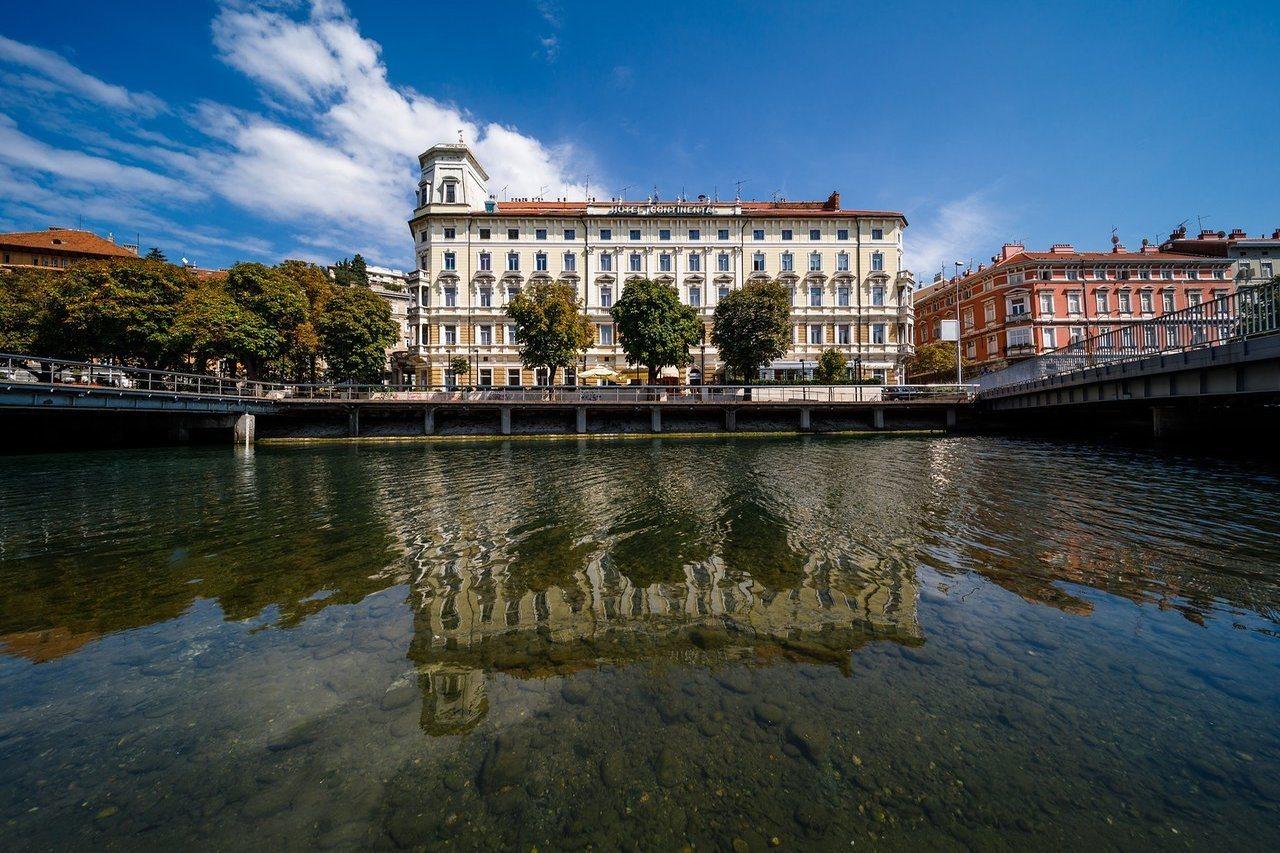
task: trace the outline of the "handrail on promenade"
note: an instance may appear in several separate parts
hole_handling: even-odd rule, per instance
[[[341,401],[523,403],[709,404],[834,403],[928,400],[966,401],[974,396],[977,385],[748,385],[475,386],[367,385],[332,383],[275,383],[27,355],[0,353],[0,386],[39,385],[54,388],[72,388],[270,401]]]
[[[1124,324],[1017,363],[1004,369],[975,377],[980,393],[1011,388],[1086,369],[1137,360],[1157,355],[1197,350],[1251,337],[1280,331],[1280,279],[1243,287],[1225,296],[1173,312]],[[1095,317],[1090,322],[1101,322]]]

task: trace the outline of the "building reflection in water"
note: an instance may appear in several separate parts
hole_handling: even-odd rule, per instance
[[[422,728],[430,734],[462,734],[479,725],[487,712],[486,680],[497,672],[522,679],[556,676],[599,665],[663,659],[704,666],[737,661],[751,665],[790,662],[832,665],[848,673],[852,651],[873,639],[922,642],[916,615],[917,591],[913,572],[905,560],[888,560],[871,572],[807,565],[802,583],[790,589],[772,590],[742,571],[729,571],[718,557],[683,567],[683,580],[655,583],[641,589],[612,567],[606,550],[573,577],[573,585],[521,590],[505,573],[492,568],[425,564],[413,584],[414,639],[408,656],[417,664],[423,697]]]

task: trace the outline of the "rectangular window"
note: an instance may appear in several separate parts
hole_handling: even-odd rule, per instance
[[[456,238],[456,229],[453,227],[447,227],[443,229],[444,235],[444,239],[448,240],[452,240]]]
[[[608,272],[613,270],[613,255],[608,253],[602,253],[599,257],[599,271],[604,272]]]
[[[871,342],[875,344],[886,344],[886,324],[882,323],[874,323],[871,327]]]
[[[1081,293],[1077,291],[1072,291],[1067,293],[1067,313],[1073,315],[1081,313]]]
[[[543,252],[540,252],[535,255],[535,271],[548,271],[548,258],[547,254]]]
[[[519,228],[509,228],[507,231],[507,238],[510,240],[515,240],[519,239]]]
[[[967,308],[963,310],[962,319],[962,325],[967,329],[974,327],[974,316],[972,308]]]
[[[808,344],[823,344],[823,326],[819,324],[812,324],[808,326]]]
[[[672,255],[665,253],[659,254],[659,270],[663,272],[670,272],[672,269]]]
[[[718,229],[717,236],[717,240],[729,240],[729,229]]]
[[[693,272],[701,272],[701,255],[696,253],[688,255],[688,271]]]
[[[1066,271],[1066,279],[1070,281],[1077,281],[1079,278],[1079,271],[1075,268],[1068,268]]]
[[[521,372],[519,368],[508,368],[506,374],[507,378],[506,382],[509,387],[518,387],[521,383]]]
[[[1162,309],[1164,313],[1172,313],[1175,309],[1175,297],[1173,291],[1165,291],[1162,295]]]
[[[1122,313],[1131,313],[1131,296],[1130,292],[1126,290],[1118,291],[1118,310]]]
[[[1143,291],[1139,293],[1140,301],[1140,310],[1145,313],[1151,313],[1153,310],[1153,294],[1149,291]]]
[[[1076,326],[1078,327],[1071,327],[1069,331],[1069,344],[1078,344],[1084,340],[1084,328]]]
[[[638,252],[634,252],[629,255],[629,270],[632,272],[642,272],[642,257]]]
[[[446,287],[443,292],[444,294],[444,303],[445,307],[457,307],[457,289],[453,287]]]
[[[883,240],[883,228],[872,228],[871,233],[871,240]]]
[[[519,271],[519,254],[516,252],[509,252],[507,258],[507,271]]]
[[[688,237],[689,241],[700,241],[700,229],[688,229]]]
[[[1161,271],[1161,280],[1172,280],[1174,276],[1172,268],[1162,268]]]
[[[1105,291],[1095,291],[1095,306],[1097,311],[1101,313],[1105,313],[1109,311],[1108,296]]]
[[[633,241],[639,241],[641,238],[641,229],[631,229],[629,232],[629,239]]]
[[[1039,293],[1039,310],[1042,315],[1051,315],[1054,313],[1053,296],[1051,293]]]
[[[729,287],[723,285],[718,288],[717,297],[719,301],[722,301],[728,297],[729,293]]]
[[[610,308],[612,305],[612,288],[608,286],[601,286],[599,292],[599,303],[602,308]]]
[[[692,307],[701,307],[701,289],[697,286],[690,286],[688,290],[688,304]]]
[[[765,257],[763,253],[758,252],[753,255],[753,271],[757,272],[761,272],[765,270]]]
[[[723,272],[728,272],[730,269],[730,256],[726,253],[720,253],[717,257],[717,270]]]
[[[488,287],[484,287],[479,290],[479,297],[480,307],[485,308],[492,307],[492,288]]]
[[[608,241],[612,239],[612,229],[601,228],[599,232],[599,239],[603,241]]]
[[[543,228],[535,229],[535,240],[546,240],[548,235],[547,229]]]
[[[570,229],[566,228],[563,233],[565,241],[572,241],[576,239],[576,229]]]
[[[452,183],[445,184],[445,199],[446,203],[456,203],[456,185]]]
[[[849,256],[847,252],[841,252],[837,254],[837,265],[836,267],[837,271],[849,271]]]
[[[442,326],[442,342],[446,345],[457,345],[457,327],[453,325]]]
[[[790,252],[786,252],[781,255],[781,270],[784,272],[793,271],[794,267],[793,260],[793,256]]]
[[[850,288],[847,286],[841,286],[837,288],[837,305],[840,307],[850,307]]]
[[[781,239],[784,241],[790,241],[793,237],[793,233],[792,229],[782,229],[781,234]]]
[[[563,259],[563,270],[566,272],[572,272],[576,271],[576,255],[573,253],[565,253]]]
[[[993,322],[995,318],[995,306],[994,302],[988,302],[984,304],[984,324]]]
[[[849,324],[841,324],[836,326],[837,343],[841,345],[847,345],[851,343],[850,328]]]
[[[809,271],[820,271],[822,268],[822,259],[821,254],[817,252],[813,252],[810,256],[809,261]]]
[[[872,253],[872,271],[884,271],[884,255],[879,252]]]
[[[491,229],[487,227],[483,227],[479,229],[479,239],[483,240],[487,240],[491,239]]]
[[[817,241],[821,240],[821,229],[810,229],[809,234],[809,239],[812,241]]]
[[[822,290],[821,286],[811,286],[809,289],[809,307],[821,307],[822,303]]]
[[[514,285],[507,288],[507,299],[508,303],[513,302],[520,293],[520,288]]]
[[[453,252],[444,252],[444,270],[456,270],[456,254]]]
[[[481,387],[489,387],[493,385],[493,368],[480,368],[478,376],[478,382]]]
[[[1044,328],[1041,330],[1042,342],[1042,347],[1046,350],[1051,350],[1056,348],[1056,341],[1055,330],[1052,328]]]
[[[614,327],[610,324],[600,324],[599,331],[600,345],[605,346],[613,345],[614,340]]]
[[[479,269],[482,271],[491,271],[492,267],[491,258],[491,254],[488,252],[481,252],[479,256]]]
[[[516,325],[512,324],[508,324],[505,328],[505,343],[509,345],[513,345],[517,343]],[[515,384],[519,384],[518,378]]]
[[[760,241],[764,239],[765,233],[763,229],[753,229],[752,235],[754,240]]]
[[[492,345],[493,341],[493,327],[490,325],[482,325],[478,327],[479,336],[478,343],[481,345]]]
[[[840,228],[842,229],[837,229],[837,240],[849,240],[849,229],[845,228]]]
[[[671,238],[671,233],[670,229],[666,228],[660,228],[659,231],[659,240],[664,241],[669,241]]]
[[[872,306],[881,307],[885,305],[885,288],[879,284],[871,288],[871,300]]]

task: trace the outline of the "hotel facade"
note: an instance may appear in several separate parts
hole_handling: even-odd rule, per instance
[[[1116,346],[1163,347],[1156,324],[1145,322],[1222,297],[1234,290],[1230,260],[1166,251],[1145,244],[1139,251],[1128,251],[1116,241],[1109,252],[1078,251],[1070,244],[1055,244],[1046,252],[1029,251],[1020,243],[1006,243],[989,264],[949,279],[940,276],[915,294],[917,346],[942,340],[942,321],[959,319],[966,374],[978,375],[1091,337],[1116,332]],[[947,377],[914,377],[918,379],[943,379]]]
[[[700,311],[704,328],[703,343],[691,348],[691,362],[679,370],[679,381],[698,385],[723,380],[723,367],[709,338],[714,308],[727,294],[753,280],[779,280],[792,292],[792,345],[784,357],[762,368],[761,379],[809,376],[824,349],[837,349],[846,356],[853,377],[901,382],[904,360],[913,350],[913,277],[901,264],[904,217],[898,212],[842,209],[838,192],[823,201],[719,202],[700,197],[695,201],[586,201],[495,200],[488,190],[488,175],[465,143],[436,145],[421,155],[416,209],[409,222],[418,268],[408,275],[410,344],[399,365],[399,374],[419,385],[533,385],[548,379],[523,366],[504,307],[527,283],[559,280],[573,284],[595,329],[595,340],[579,364],[555,381],[574,383],[579,370],[600,365],[637,379],[642,372],[627,363],[609,312],[629,281],[646,278],[675,285],[682,301]],[[460,356],[469,360],[468,376],[455,375],[449,365]]]

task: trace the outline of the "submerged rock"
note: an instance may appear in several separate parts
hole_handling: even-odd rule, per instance
[[[787,736],[789,741],[797,746],[806,757],[815,762],[821,761],[827,754],[830,743],[830,733],[817,723],[807,720],[799,720],[791,723],[787,729]]]

